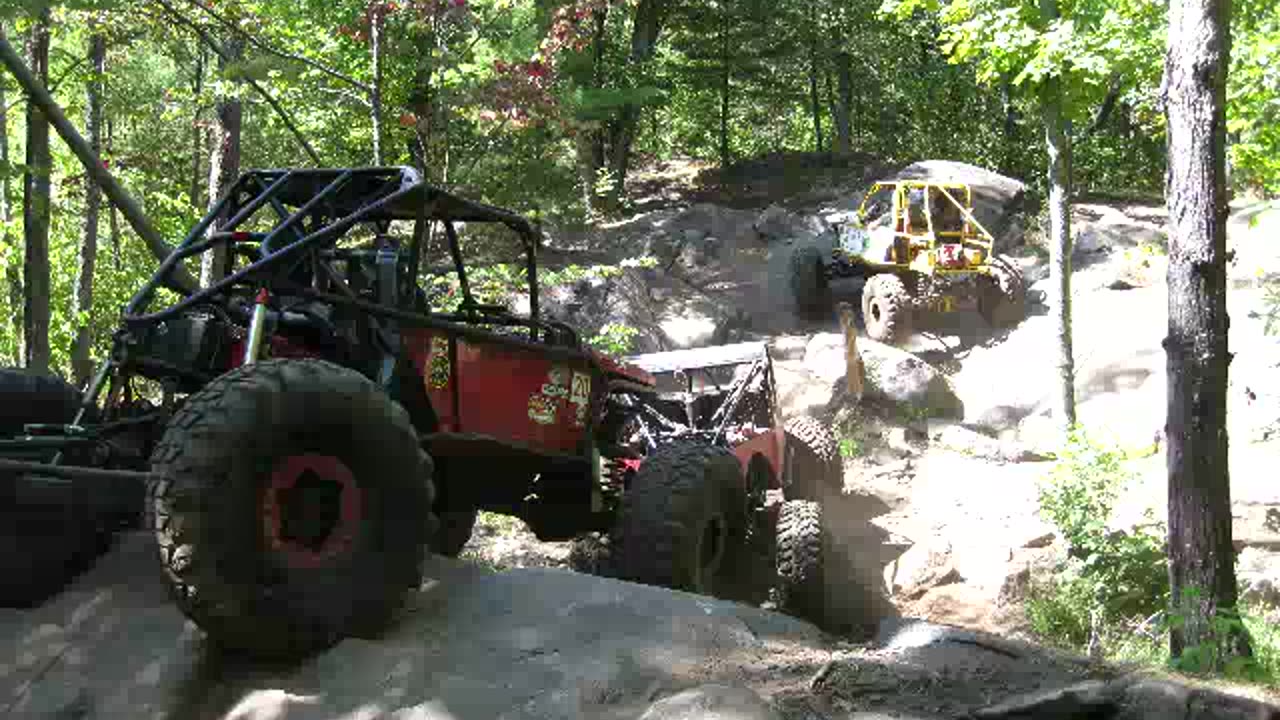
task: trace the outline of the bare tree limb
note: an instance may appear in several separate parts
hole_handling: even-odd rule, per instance
[[[278,49],[261,41],[218,13],[206,4],[200,0],[184,0],[188,3],[200,9],[213,18],[220,24],[243,37],[252,45],[263,51],[281,58],[300,62],[329,76],[366,93],[372,91],[370,86],[332,68],[302,55]]]
[[[271,93],[254,79],[246,77],[244,79],[275,111],[316,166],[324,165],[321,158],[303,134],[291,116]],[[208,35],[206,31],[197,24],[177,11],[168,0],[155,0],[167,13],[174,20],[190,29],[216,54],[225,60],[230,60],[222,47]]]
[[[111,201],[122,213],[156,258],[163,261],[173,250],[163,239],[139,205],[105,168],[101,160],[69,121],[45,88],[33,75],[20,56],[5,38],[0,37],[0,59],[30,98],[39,108]],[[196,280],[180,265],[174,268],[170,284],[181,291],[190,292],[198,287]]]

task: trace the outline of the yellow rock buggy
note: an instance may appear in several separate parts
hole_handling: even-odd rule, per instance
[[[973,213],[973,190],[967,183],[924,180],[880,181],[871,187],[852,222],[837,225],[832,242],[801,246],[791,256],[788,267],[791,294],[798,311],[808,316],[829,311],[831,279],[849,277],[864,278],[862,309],[867,336],[885,343],[899,343],[910,336],[916,313],[925,310],[948,312],[963,306],[975,307],[993,327],[1015,324],[1025,312],[1025,285],[1017,264],[993,252],[994,239]]]

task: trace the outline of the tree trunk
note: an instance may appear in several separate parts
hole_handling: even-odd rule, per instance
[[[606,164],[605,135],[597,120],[593,118],[579,123],[575,137],[579,181],[582,186],[582,200],[588,213],[594,213],[600,210],[600,196],[597,190],[600,169]],[[590,75],[579,79],[585,86],[595,90],[602,88],[604,81],[604,68],[607,36],[606,32],[609,6],[605,4],[592,10],[593,31],[592,42],[592,63]]]
[[[208,182],[208,205],[210,210],[228,190],[238,177],[240,170],[241,148],[242,104],[238,94],[238,88],[234,88],[231,95],[219,97],[216,105],[213,132],[214,141],[210,159],[210,166]],[[201,285],[207,287],[222,278],[225,265],[225,245],[219,244],[202,256]],[[220,57],[219,70],[224,72],[229,64],[240,60],[243,54],[244,42],[233,34],[224,45],[225,60]],[[221,222],[214,222],[209,229],[210,233],[216,232]]]
[[[1003,113],[1003,137],[1004,145],[1002,173],[1008,175],[1017,175],[1017,158],[1020,152],[1017,141],[1017,113],[1013,102],[1010,82],[1006,79],[1001,84],[1000,88]]]
[[[720,29],[720,59],[721,65],[720,92],[719,139],[719,154],[721,167],[727,167],[732,162],[730,139],[731,83],[732,67],[731,62],[730,31],[731,15],[726,9],[721,8]]]
[[[835,57],[837,85],[837,97],[833,108],[834,116],[836,151],[842,153],[849,153],[852,149],[852,122],[853,88],[851,69],[852,58],[848,52],[840,52]]]
[[[641,67],[649,61],[655,53],[666,9],[670,0],[638,0],[634,14],[630,53],[627,72],[628,77],[635,77],[640,74]],[[611,205],[619,203],[624,195],[625,181],[629,167],[630,155],[642,109],[637,103],[627,102],[621,107],[614,121],[611,148],[611,160],[612,186],[610,196]]]
[[[817,6],[815,2],[810,2],[809,29],[810,42],[808,78],[811,110],[814,134],[814,153],[821,153],[824,148],[822,128],[822,113],[818,83],[818,21]]]
[[[119,211],[113,203],[109,207],[109,228],[112,250],[113,264],[116,270],[121,270]],[[106,151],[108,159],[112,156],[114,145],[114,120],[106,119]]]
[[[382,49],[386,8],[382,2],[374,2],[370,9],[370,50],[372,81],[369,94],[370,110],[373,134],[373,164],[380,167],[383,162],[382,148],[383,144],[383,117],[382,98],[383,82]]]
[[[25,246],[24,269],[24,312],[25,366],[39,372],[48,372],[50,363],[49,326],[50,314],[49,219],[51,197],[51,166],[48,123],[45,114],[33,103],[27,103],[27,169],[24,174],[24,226]],[[32,70],[39,81],[47,86],[51,13],[47,6],[40,14],[28,37],[28,53]]]
[[[197,41],[198,49],[192,86],[194,103],[192,126],[192,167],[189,191],[189,203],[194,208],[200,207],[201,188],[205,181],[202,175],[202,158],[207,151],[204,145],[204,129],[201,123],[203,82],[208,52],[204,44]]]
[[[1173,625],[1169,642],[1172,655],[1179,658],[1186,649],[1207,646],[1217,649],[1212,664],[1219,670],[1230,657],[1249,654],[1248,637],[1240,632],[1218,637],[1213,622],[1219,611],[1233,612],[1237,599],[1232,530],[1227,431],[1228,347],[1226,220],[1228,212],[1225,177],[1225,90],[1230,51],[1229,0],[1175,0],[1171,3],[1164,86],[1168,136],[1167,202],[1171,227],[1168,269],[1168,336],[1165,340],[1168,376],[1167,452],[1169,531],[1169,574],[1174,613],[1186,622]]]
[[[1070,284],[1072,243],[1069,218],[1069,199],[1071,176],[1069,143],[1064,131],[1062,87],[1057,77],[1045,81],[1041,98],[1048,162],[1049,196],[1050,294],[1057,344],[1058,383],[1051,408],[1065,438],[1076,421],[1071,316],[1071,289]],[[1047,23],[1058,17],[1056,0],[1041,0],[1041,12]]]
[[[11,261],[6,266],[6,278],[10,315],[9,322],[14,338],[14,365],[20,365],[25,355],[23,340],[23,294],[22,271],[16,262]],[[17,239],[12,232],[13,222],[13,210],[11,202],[11,188],[10,173],[0,173],[0,217],[3,221],[0,239],[4,246],[15,249],[11,257],[16,260],[17,256]],[[8,139],[7,90],[8,75],[0,76],[0,167],[10,167],[10,152]],[[5,28],[0,22],[0,38],[5,37]]]
[[[101,195],[101,191],[95,180],[86,173],[85,184],[86,195],[82,245],[80,251],[76,288],[73,305],[76,334],[72,344],[71,359],[74,380],[77,385],[83,387],[88,383],[93,372],[90,350],[92,343],[90,315],[92,311],[94,272],[97,253]],[[105,37],[92,24],[88,50],[93,74],[86,85],[86,134],[95,154],[101,156],[102,144],[102,103],[106,48]]]

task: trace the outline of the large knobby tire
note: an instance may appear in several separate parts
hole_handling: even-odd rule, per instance
[[[79,407],[82,394],[75,388],[56,376],[40,374],[17,368],[0,368],[0,439],[22,433],[24,424],[46,423],[53,424],[72,422]],[[96,420],[96,412],[90,410],[88,421]]]
[[[75,502],[22,506],[6,503],[0,509],[0,606],[22,608],[39,605],[59,591],[74,577],[89,567],[110,542],[110,530],[88,507]],[[81,397],[79,391],[56,376],[38,374],[15,368],[0,368],[0,440],[19,434],[27,423],[70,423],[77,413]],[[0,488],[9,489],[16,478],[12,473],[0,471]],[[68,454],[63,459],[64,464],[78,464],[81,459]],[[96,420],[96,413],[90,411],[88,421]]]
[[[425,547],[434,528],[432,466],[405,411],[372,382],[355,371],[318,360],[271,360],[240,367],[218,378],[190,398],[173,417],[152,457],[153,479],[148,505],[158,542],[164,577],[179,608],[223,648],[269,658],[292,658],[326,648],[346,635],[377,631],[398,612],[409,593],[420,584]]]
[[[867,280],[862,291],[862,307],[864,322],[867,334],[871,339],[891,345],[899,343],[910,337],[912,330],[912,311],[910,294],[901,278],[895,275],[883,273],[872,276]]]
[[[842,466],[837,440],[829,425],[809,416],[797,416],[786,421],[784,428],[786,433],[787,461],[784,470],[784,480],[787,498],[818,500],[824,491],[841,491],[843,484]]]
[[[1026,312],[1026,289],[1025,280],[1018,265],[1006,256],[996,255],[989,260],[989,272],[985,281],[980,285],[979,300],[979,312],[991,327],[998,329],[1011,327],[1024,319]]]
[[[468,510],[439,510],[435,513],[438,520],[438,526],[429,543],[432,552],[447,557],[457,557],[462,551],[471,538],[478,515],[478,511],[474,509]]]
[[[778,606],[785,612],[815,620],[822,607],[825,589],[823,567],[822,509],[820,503],[804,500],[787,500],[779,508],[776,532],[776,566],[778,577]]]
[[[660,448],[643,462],[622,499],[612,555],[613,571],[619,579],[710,595],[724,593],[730,583],[735,554],[740,552],[745,538],[747,496],[740,464],[727,449],[696,443],[679,443]]]
[[[831,296],[829,281],[826,274],[824,257],[819,248],[811,246],[800,246],[790,255],[787,265],[787,283],[791,298],[795,305],[797,316],[809,320],[822,318],[830,310]]]

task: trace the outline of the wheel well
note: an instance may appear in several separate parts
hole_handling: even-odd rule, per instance
[[[746,480],[747,490],[750,495],[763,494],[766,490],[776,488],[778,484],[778,478],[776,473],[766,457],[760,453],[754,453],[749,461],[746,470]]]

